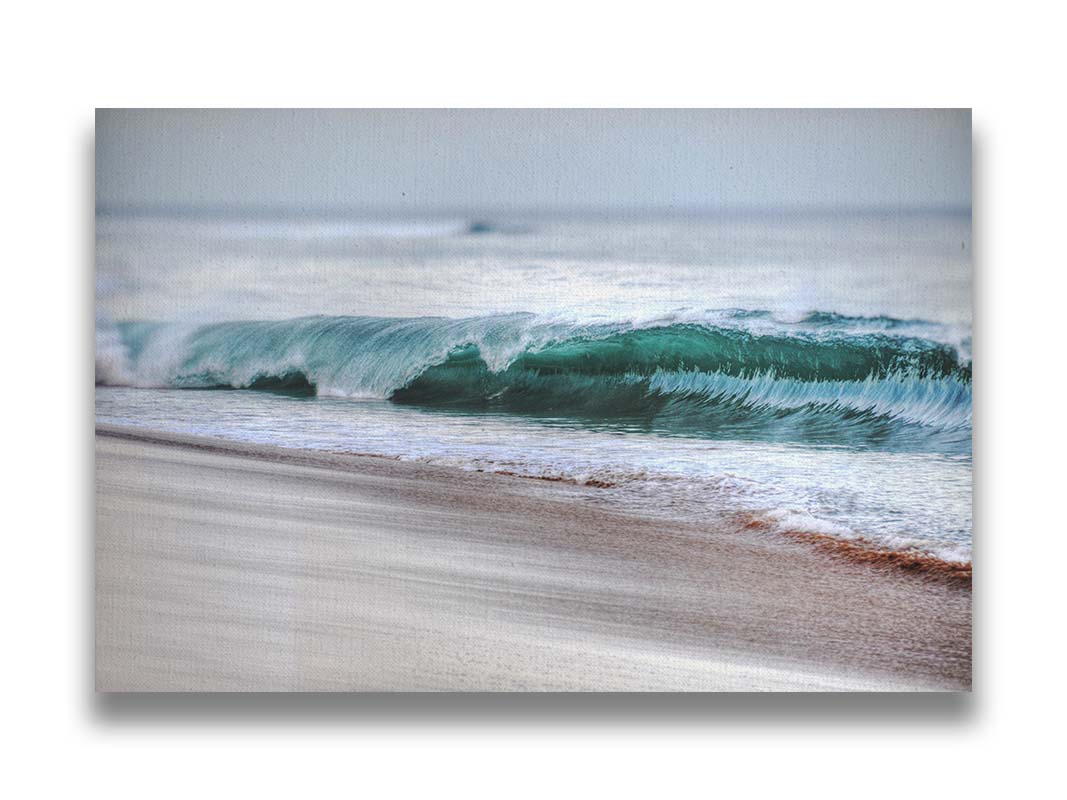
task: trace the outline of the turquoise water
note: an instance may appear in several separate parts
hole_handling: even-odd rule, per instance
[[[534,218],[399,220],[298,217],[101,217],[98,221],[97,419],[111,422],[288,446],[374,454],[609,486],[586,501],[692,520],[743,508],[783,527],[809,529],[968,561],[971,530],[971,395],[969,217],[960,213],[796,215],[746,214],[614,221]]]

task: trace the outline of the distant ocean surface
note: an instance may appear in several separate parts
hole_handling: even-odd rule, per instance
[[[969,212],[735,212],[700,215],[570,219],[553,217],[391,219],[340,215],[100,213],[97,218],[96,416],[98,421],[275,445],[387,456],[597,486],[591,501],[647,515],[701,521],[740,511],[781,530],[809,531],[959,561],[971,560],[971,250]]]

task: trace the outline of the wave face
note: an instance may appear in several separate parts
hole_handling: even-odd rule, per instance
[[[273,322],[236,322],[202,325],[147,323],[98,324],[97,381],[104,384],[180,388],[258,389],[300,395],[387,399],[395,403],[461,412],[506,413],[628,426],[666,434],[764,439],[969,453],[971,424],[971,368],[965,339],[954,340],[952,332],[919,320],[844,317],[820,312],[782,323],[765,312],[727,311],[643,321],[575,321],[524,314],[459,319],[427,318],[315,317]]]

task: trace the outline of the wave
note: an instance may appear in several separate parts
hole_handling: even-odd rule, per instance
[[[935,323],[815,313],[784,323],[764,313],[730,310],[698,317],[692,314],[645,321],[578,321],[524,314],[459,319],[427,318],[325,317],[196,325],[134,322],[97,325],[97,383],[160,387],[257,389],[294,394],[379,399],[427,408],[522,414],[596,422],[618,422],[684,435],[726,435],[907,446],[969,448],[971,417],[971,365],[964,346],[914,334],[938,335]]]

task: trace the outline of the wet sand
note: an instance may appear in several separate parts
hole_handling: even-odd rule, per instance
[[[969,690],[971,661],[971,593],[968,586],[893,569],[855,563],[789,537],[712,522],[705,526],[665,523],[609,512],[587,500],[596,489],[369,457],[334,455],[98,426],[96,442],[96,680],[99,691],[208,690]]]

